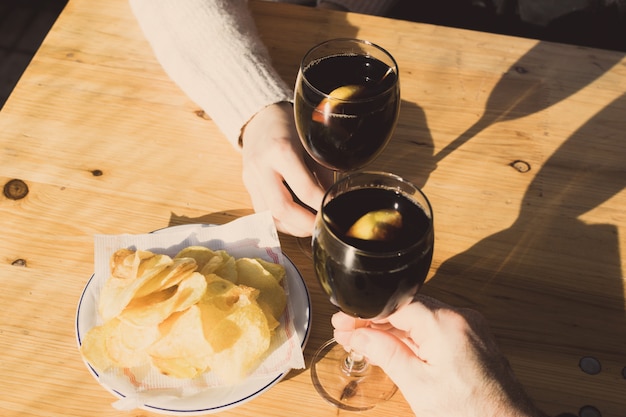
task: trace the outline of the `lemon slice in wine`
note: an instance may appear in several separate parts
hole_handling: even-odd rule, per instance
[[[343,101],[352,99],[358,96],[364,91],[365,87],[361,85],[345,85],[334,89],[333,91],[318,104],[312,116],[313,120],[320,123],[325,123],[328,121],[329,115],[335,112],[338,105]]]
[[[399,211],[392,209],[384,209],[369,212],[358,219],[350,228],[346,234],[351,237],[364,240],[390,241],[396,236],[402,227],[402,215]]]

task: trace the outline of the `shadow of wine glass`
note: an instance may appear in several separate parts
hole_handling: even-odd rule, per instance
[[[616,53],[570,46],[539,42],[512,65],[502,76],[490,94],[484,112],[478,121],[434,156],[435,164],[482,131],[495,123],[524,117],[545,109],[571,96],[597,79],[621,60],[622,56]],[[577,53],[567,53],[573,49],[589,51],[585,54]]]
[[[535,397],[550,404],[550,391],[569,391],[580,404],[569,404],[570,410],[544,410],[552,413],[575,412],[582,406],[591,404],[605,415],[619,415],[623,410],[623,405],[611,403],[603,393],[615,391],[615,387],[606,385],[617,383],[626,362],[626,318],[620,246],[624,244],[610,218],[623,215],[605,207],[607,224],[588,223],[584,219],[586,215],[626,188],[626,139],[622,125],[614,121],[622,120],[626,112],[626,93],[599,112],[561,145],[541,168],[525,193],[518,218],[511,227],[482,240],[466,251],[445,261],[423,289],[424,293],[454,305],[475,308],[486,316],[506,354],[513,354],[512,361],[522,372],[524,367],[550,368],[556,377],[541,381],[524,381]],[[612,373],[604,378],[597,379],[581,392],[579,382],[568,387],[555,386],[557,382],[586,376],[579,367],[581,359],[587,357],[598,359],[602,372]]]
[[[383,152],[372,164],[372,169],[394,173],[401,176],[419,188],[423,188],[432,172],[436,170],[436,162],[433,156],[434,147],[432,137],[429,130],[424,110],[417,104],[402,100],[400,108],[400,112],[397,125],[392,138]]]

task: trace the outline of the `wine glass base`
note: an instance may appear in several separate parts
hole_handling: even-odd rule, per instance
[[[352,375],[344,371],[343,366],[348,353],[332,338],[318,350],[313,358],[311,369],[311,375],[313,384],[320,395],[331,404],[341,409],[352,411],[363,411],[373,408],[379,403],[390,399],[397,390],[396,386],[380,367],[369,364],[366,370]]]

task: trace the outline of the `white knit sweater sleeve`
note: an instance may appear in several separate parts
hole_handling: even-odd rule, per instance
[[[238,146],[242,128],[256,112],[273,103],[292,100],[292,89],[288,87],[272,67],[267,50],[260,40],[245,0],[129,0],[134,13],[159,62],[170,77],[216,124],[234,146]]]

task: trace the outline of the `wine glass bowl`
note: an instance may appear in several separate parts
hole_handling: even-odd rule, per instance
[[[359,318],[375,320],[385,318],[399,307],[410,302],[425,280],[432,259],[434,240],[432,213],[428,200],[418,188],[397,176],[389,173],[361,172],[341,180],[327,191],[317,218],[312,242],[315,273],[332,302],[344,312]],[[382,239],[362,239],[347,235],[347,231],[360,217],[384,210],[397,212],[402,219],[395,235]]]
[[[416,186],[394,174],[368,171],[349,174],[338,181],[326,192],[321,208],[317,215],[312,241],[314,270],[321,286],[332,302],[345,313],[361,319],[378,320],[383,319],[404,305],[410,303],[425,281],[432,261],[434,242],[433,213],[428,199]],[[338,407],[350,410],[365,410],[390,397],[395,391],[395,386],[380,369],[367,363],[366,359],[354,352],[347,353],[333,341],[322,346],[312,363],[311,370],[314,385],[322,396]],[[353,232],[356,224],[365,224],[365,231]],[[393,215],[393,223],[386,223],[389,214]],[[376,232],[367,234],[369,227]]]
[[[400,90],[397,64],[392,56],[384,49],[367,41],[356,39],[333,39],[315,46],[306,53],[301,62],[295,86],[294,103],[294,112],[297,130],[305,149],[316,162],[335,171],[345,172],[362,168],[380,154],[390,139],[398,118],[400,101]]]

